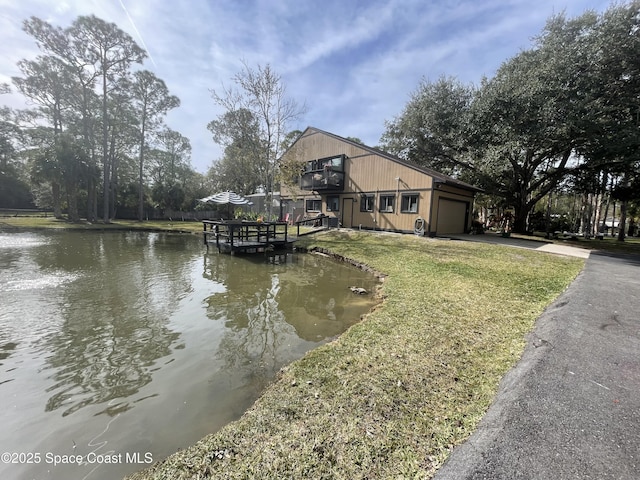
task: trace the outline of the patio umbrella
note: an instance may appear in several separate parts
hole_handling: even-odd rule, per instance
[[[207,203],[214,203],[228,206],[228,215],[230,218],[230,211],[231,205],[249,205],[252,203],[242,196],[235,193],[231,191],[226,191],[224,192],[220,192],[210,196],[199,199],[200,202]]]

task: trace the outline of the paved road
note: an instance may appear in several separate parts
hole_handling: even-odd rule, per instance
[[[520,362],[503,378],[497,397],[477,430],[466,443],[457,447],[436,476],[435,480],[592,479],[636,480],[640,478],[640,257],[606,255],[593,252],[587,259],[585,269],[567,290],[539,318]]]

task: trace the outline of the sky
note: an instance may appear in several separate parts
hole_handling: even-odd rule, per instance
[[[243,62],[252,68],[268,65],[280,76],[289,98],[306,107],[306,113],[289,128],[302,130],[311,126],[345,137],[357,137],[370,146],[377,146],[385,128],[385,122],[397,117],[423,80],[434,81],[443,76],[454,77],[465,83],[478,85],[483,77],[492,77],[502,63],[532,45],[532,41],[552,15],[564,12],[569,17],[575,17],[587,10],[605,11],[612,2],[601,0],[405,0],[0,0],[0,83],[11,83],[11,76],[22,76],[16,64],[20,59],[33,59],[40,53],[34,40],[22,30],[22,22],[34,15],[58,27],[66,28],[79,16],[92,14],[106,21],[115,23],[147,51],[148,57],[140,68],[148,69],[164,81],[172,94],[180,98],[181,106],[167,114],[166,124],[190,139],[192,150],[191,165],[202,174],[223,154],[222,146],[215,144],[205,125],[225,112],[213,100],[211,93],[233,85],[233,77],[243,69]],[[0,95],[0,104],[25,109],[25,100],[18,94]]]

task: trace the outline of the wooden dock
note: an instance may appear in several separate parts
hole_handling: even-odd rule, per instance
[[[214,243],[218,251],[233,254],[239,252],[253,253],[286,248],[291,248],[297,237],[288,235],[288,224],[284,222],[233,221],[219,221],[203,220],[204,244],[208,247]]]

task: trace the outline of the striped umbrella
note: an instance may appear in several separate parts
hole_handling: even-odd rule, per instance
[[[230,218],[231,216],[230,205],[250,205],[253,203],[248,200],[242,196],[235,193],[231,191],[227,191],[223,192],[220,192],[210,196],[198,200],[204,203],[215,203],[228,206],[227,211],[227,217]]]
[[[231,191],[225,191],[198,200],[204,203],[230,204],[237,205],[248,205],[250,202],[246,198]]]

